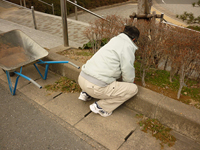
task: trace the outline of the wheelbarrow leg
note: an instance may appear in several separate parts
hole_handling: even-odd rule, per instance
[[[49,66],[49,64],[46,64],[45,68],[45,72],[44,76],[42,75],[39,69],[35,63],[34,65],[41,77],[45,80],[46,80],[48,72]]]
[[[13,89],[12,82],[11,81],[9,72],[7,70],[6,73],[7,77],[10,90],[11,94],[14,95],[15,95],[16,90],[18,82],[18,80],[20,76],[31,82],[41,89],[43,87],[41,86],[36,82],[30,78],[22,74],[22,66],[20,69],[20,72],[14,71],[14,73],[18,75],[16,79],[14,88]]]
[[[17,76],[15,83],[15,85],[13,89],[12,83],[10,78],[10,74],[7,70],[6,72],[7,78],[9,86],[10,91],[12,95],[15,95],[16,89],[18,82],[18,80],[20,76]],[[20,70],[21,72],[21,69]]]

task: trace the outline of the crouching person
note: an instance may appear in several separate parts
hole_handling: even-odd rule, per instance
[[[138,87],[134,84],[135,72],[134,64],[135,58],[135,51],[139,48],[135,44],[139,36],[140,32],[136,27],[132,26],[125,26],[124,31],[117,36],[112,38],[109,42],[96,52],[91,59],[90,59],[82,66],[82,70],[78,78],[78,82],[82,90],[79,97],[80,100],[87,101],[91,99],[91,97],[95,98],[100,100],[90,105],[90,110],[95,113],[97,113],[104,117],[110,116],[114,110],[126,101],[138,93]],[[122,82],[116,81],[122,76]]]

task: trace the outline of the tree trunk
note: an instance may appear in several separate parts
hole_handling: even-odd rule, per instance
[[[185,72],[184,74],[185,71],[184,68],[185,70],[184,63],[181,67],[181,71],[180,78],[179,80],[180,84],[177,96],[177,99],[180,99],[181,92],[184,85]]]
[[[147,70],[143,69],[142,78],[142,84],[145,88],[146,85],[145,80],[146,72],[145,71]]]
[[[152,2],[152,0],[138,0],[138,12],[137,13],[138,15],[143,14],[150,14]]]

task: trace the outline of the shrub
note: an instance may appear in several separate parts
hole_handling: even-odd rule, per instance
[[[200,24],[200,17],[199,15],[196,19],[193,14],[193,13],[184,12],[183,14],[179,16],[180,15],[176,15],[176,18],[179,18],[183,21],[187,21],[188,24],[192,24],[195,23]],[[198,4],[200,7],[200,0],[197,2],[197,6]],[[192,3],[192,6],[195,7],[196,3]]]
[[[84,33],[83,34],[88,38],[90,42],[87,44],[90,44],[95,53],[102,45],[102,44],[104,45],[113,37],[117,35],[121,32],[123,31],[124,27],[125,24],[128,23],[128,20],[123,18],[119,16],[113,15],[111,15],[106,17],[106,20],[100,19],[95,20],[95,21],[90,23],[91,26],[85,29]],[[109,21],[106,21],[107,20]]]
[[[163,24],[153,21],[146,21],[143,20],[135,22],[132,24],[134,25],[139,29],[140,33],[140,37],[139,37],[137,45],[138,45],[139,49],[136,53],[136,55],[139,55],[141,59],[139,60],[141,63],[140,69],[140,73],[142,80],[142,85],[145,86],[145,80],[146,72],[150,69],[148,68],[153,67],[157,68],[158,62],[163,56],[163,44],[165,41],[164,30],[165,32],[165,27]]]
[[[166,37],[167,35],[166,46],[165,55],[168,56],[168,59],[171,63],[170,79],[172,82],[172,79],[175,73],[179,70],[180,79],[179,84],[180,82],[179,90],[177,95],[177,99],[181,98],[180,97],[181,91],[183,87],[185,84],[185,76],[189,77],[194,71],[199,71],[200,61],[200,42],[199,44],[200,38],[200,34],[197,32],[182,28],[175,27],[171,27],[168,31]]]

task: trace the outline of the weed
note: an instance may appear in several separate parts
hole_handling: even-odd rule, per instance
[[[142,118],[145,116],[142,114],[136,114],[136,118],[139,118],[137,119]]]
[[[76,81],[69,79],[66,77],[61,77],[60,79],[53,84],[50,84],[45,86],[46,90],[57,91],[72,93],[77,92],[81,92],[81,88],[80,87],[76,82]]]
[[[143,130],[146,134],[148,130],[151,132],[152,136],[161,141],[162,142],[160,144],[162,149],[164,146],[164,144],[166,144],[170,147],[174,145],[176,140],[176,138],[172,135],[170,134],[171,128],[169,128],[163,125],[156,119],[152,119],[148,118],[149,119],[140,120],[138,124],[143,127],[142,130],[142,132]],[[138,117],[140,118],[144,115],[138,115],[137,113],[136,117],[138,118]]]

